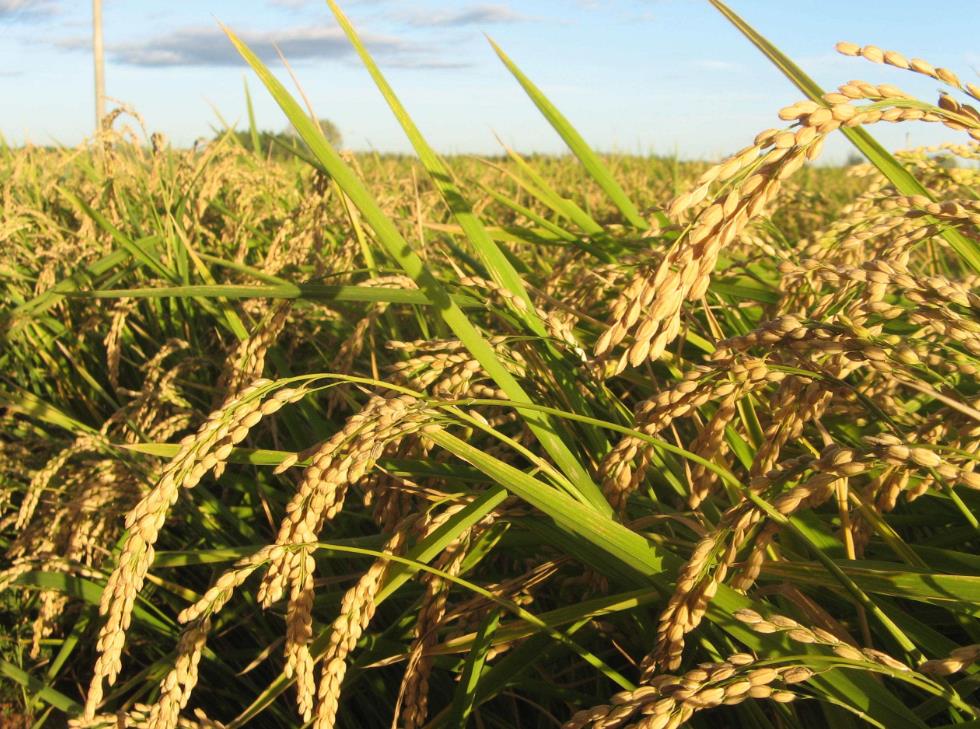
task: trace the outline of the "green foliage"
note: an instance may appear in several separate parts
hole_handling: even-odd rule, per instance
[[[294,126],[289,125],[283,131],[277,132],[266,130],[233,130],[231,135],[236,144],[247,149],[258,149],[263,156],[278,160],[286,160],[303,153],[304,147],[302,140]],[[338,147],[342,145],[342,136],[337,126],[328,119],[319,119],[319,126],[326,139],[333,145]],[[221,139],[226,134],[222,132],[215,136],[216,140]]]
[[[328,142],[335,147],[342,147],[342,135],[338,127],[331,121],[325,118],[321,118],[317,120],[320,131]],[[290,125],[283,134],[294,139],[299,139],[300,135],[295,126]]]
[[[976,168],[943,164],[926,151],[889,156],[865,132],[847,131],[872,164],[848,170],[803,165],[804,121],[752,152],[743,167],[598,154],[501,48],[496,52],[575,157],[442,158],[421,134],[351,24],[332,0],[330,6],[419,157],[340,154],[334,126],[315,121],[234,33],[228,35],[291,123],[286,133],[259,131],[247,86],[248,131],[221,133],[200,152],[117,143],[90,150],[2,149],[5,210],[0,312],[0,705],[59,727],[89,700],[107,725],[185,704],[180,726],[246,726],[295,727],[318,715],[325,728],[335,698],[337,727],[455,727],[641,726],[670,726],[943,727],[975,725],[980,481],[977,477],[980,314],[971,251],[979,237]],[[816,100],[820,91],[764,38],[715,0],[735,25]],[[651,331],[668,331],[657,357],[626,356]],[[113,683],[104,675],[118,645],[121,674]],[[681,288],[700,275],[707,285],[696,296]],[[177,726],[176,713],[157,714],[157,726]]]

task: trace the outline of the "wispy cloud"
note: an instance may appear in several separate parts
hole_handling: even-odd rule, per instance
[[[138,66],[237,66],[244,62],[220,28],[187,28],[151,38],[144,41],[117,45],[109,48],[116,62]],[[350,53],[350,46],[340,30],[335,28],[294,28],[277,31],[241,32],[238,36],[263,60],[268,61],[277,57],[276,46],[291,60],[342,58]],[[378,45],[389,49],[397,47],[397,41],[382,40]]]
[[[56,2],[52,0],[0,0],[0,20],[7,22],[18,20],[30,20],[52,15],[58,11]]]
[[[448,60],[430,56],[426,57],[416,57],[405,55],[407,56],[394,56],[385,60],[383,64],[385,68],[412,69],[451,70],[468,68],[473,65],[468,62]]]
[[[325,9],[323,0],[268,0],[268,4],[273,7],[284,8],[292,10],[297,10],[309,8]],[[344,0],[343,7],[366,5],[376,5],[388,2],[390,0]]]
[[[466,26],[524,22],[534,19],[518,12],[504,4],[481,4],[462,9],[438,12],[417,12],[406,17],[406,21],[412,25],[422,27],[462,27]]]
[[[832,50],[818,55],[798,57],[794,59],[797,64],[811,73],[818,72],[831,72],[844,74],[855,67],[856,65],[861,63],[861,59],[856,60],[852,57],[847,57]]]
[[[309,6],[313,4],[312,0],[269,0],[269,6],[291,9],[300,9]]]
[[[743,67],[739,64],[731,61],[719,59],[701,59],[694,62],[693,65],[698,68],[709,71],[718,72],[730,72],[739,70]]]
[[[108,48],[112,62],[143,67],[223,67],[241,66],[244,62],[224,33],[219,28],[191,27],[142,40],[113,45]],[[264,62],[277,59],[277,46],[290,61],[339,60],[349,58],[353,52],[350,44],[341,30],[335,27],[298,27],[267,31],[242,31],[237,34]],[[423,47],[388,36],[365,35],[364,39],[371,51],[391,65],[403,68],[444,68],[454,66],[434,57]],[[59,41],[58,46],[71,49],[87,47],[87,39],[76,38]]]

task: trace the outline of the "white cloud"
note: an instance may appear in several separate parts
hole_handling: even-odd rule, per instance
[[[726,60],[718,59],[702,59],[694,62],[693,64],[695,67],[709,71],[722,72],[729,72],[739,70],[743,67],[740,64]]]
[[[35,18],[51,15],[57,12],[57,4],[52,0],[0,0],[0,20],[7,21],[37,19]]]
[[[170,67],[189,66],[208,67],[241,66],[244,62],[231,42],[219,28],[191,27],[140,40],[111,45],[108,49],[112,62],[141,67]],[[353,55],[353,48],[340,28],[322,27],[297,27],[266,31],[243,31],[235,33],[263,61],[272,61],[278,58],[277,47],[291,61],[344,59]],[[458,66],[434,57],[423,47],[405,42],[391,36],[365,35],[363,40],[373,53],[386,61],[387,65],[403,68],[443,68]],[[88,39],[76,38],[61,41],[57,44],[65,49],[88,48]]]
[[[462,27],[467,26],[522,22],[533,19],[503,4],[482,4],[467,8],[448,11],[436,11],[432,12],[418,11],[405,18],[410,24],[421,27]]]

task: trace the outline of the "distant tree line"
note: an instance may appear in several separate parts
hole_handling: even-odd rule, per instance
[[[258,144],[262,154],[274,158],[287,158],[291,156],[290,149],[302,148],[304,145],[296,129],[291,125],[282,131],[260,130],[257,133]],[[335,124],[328,119],[323,118],[318,120],[321,129],[325,137],[335,148],[341,146],[343,140],[341,132]],[[242,146],[248,149],[253,149],[254,142],[251,130],[234,130],[232,134]],[[226,132],[221,132],[215,138],[223,137]]]

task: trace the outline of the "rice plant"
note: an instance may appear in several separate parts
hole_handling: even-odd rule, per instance
[[[827,93],[720,1],[712,3],[798,86],[804,99],[778,111],[780,122],[716,165],[597,155],[503,48],[498,57],[573,153],[562,158],[445,159],[434,152],[336,3],[327,2],[418,155],[410,158],[338,152],[300,102],[232,32],[227,35],[304,144],[276,156],[231,129],[202,149],[175,150],[120,108],[91,147],[53,150],[3,147],[0,390],[1,699],[32,725],[87,727],[590,727],[944,727],[977,723],[980,507],[980,203],[980,88],[929,62],[868,45],[838,44],[841,54],[930,77],[944,87],[936,104],[889,85],[852,80]],[[888,154],[869,133],[884,122],[944,124],[951,143]],[[845,134],[868,161],[847,169],[813,166],[829,134]]]

